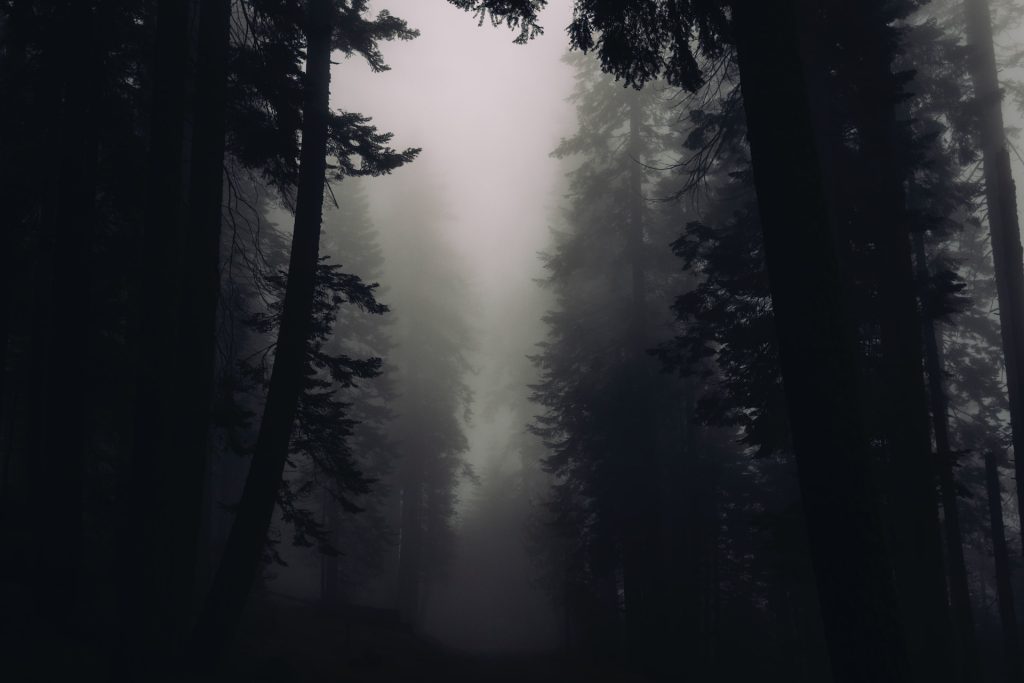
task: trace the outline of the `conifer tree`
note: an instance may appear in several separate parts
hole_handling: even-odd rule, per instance
[[[1000,322],[1013,441],[1018,503],[1017,507],[1020,527],[1024,530],[1024,505],[1019,504],[1024,497],[1024,454],[1024,430],[1024,360],[1020,356],[1024,335],[1024,256],[1020,242],[1020,227],[1016,195],[1002,113],[1002,94],[994,47],[992,14],[988,0],[963,0],[966,34],[977,116],[978,140],[981,151],[987,211],[998,296]]]
[[[285,293],[282,301],[273,368],[260,427],[243,495],[222,559],[193,639],[200,661],[216,659],[235,626],[260,562],[292,436],[292,429],[308,369],[307,345],[312,337],[321,218],[328,153],[339,158],[339,174],[384,174],[415,157],[415,150],[397,153],[385,146],[390,136],[378,134],[359,116],[331,114],[329,107],[330,81],[330,55],[335,49],[363,56],[373,69],[385,69],[377,44],[379,40],[415,37],[403,22],[382,11],[376,20],[365,19],[366,2],[340,7],[328,0],[308,0],[303,18],[307,64],[303,88],[302,144],[295,204],[295,220]],[[350,157],[359,155],[362,165],[356,168]],[[314,364],[331,366],[326,360],[314,358]]]
[[[590,620],[606,654],[619,647],[617,632],[625,628],[625,656],[646,666],[657,667],[658,638],[670,620],[665,601],[671,584],[667,562],[672,532],[668,519],[672,491],[662,488],[674,466],[682,388],[673,378],[660,375],[648,352],[665,317],[664,297],[676,275],[658,245],[664,230],[649,200],[653,188],[651,167],[657,163],[664,106],[653,89],[640,93],[617,86],[582,59],[576,56],[578,131],[554,152],[575,167],[569,174],[571,201],[565,215],[565,230],[555,234],[555,245],[544,261],[557,307],[547,315],[548,336],[535,360],[541,376],[533,398],[543,410],[534,427],[551,450],[544,467],[556,477],[552,504],[561,524],[569,522],[582,537],[571,565],[590,568],[576,579],[588,584],[591,604],[573,607],[599,616]],[[624,625],[618,622],[620,589],[623,596]]]

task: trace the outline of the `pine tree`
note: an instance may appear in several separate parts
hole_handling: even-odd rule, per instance
[[[732,38],[737,49],[741,88],[759,203],[782,371],[810,536],[834,672],[839,680],[900,679],[903,635],[889,606],[877,598],[895,594],[888,582],[887,557],[876,489],[869,467],[868,435],[874,419],[858,396],[862,377],[854,369],[857,356],[853,343],[861,299],[846,300],[850,286],[843,280],[860,272],[867,226],[842,194],[851,175],[839,175],[863,162],[836,145],[838,125],[852,125],[861,142],[869,143],[871,130],[893,132],[893,115],[877,110],[872,120],[855,107],[892,107],[895,99],[883,93],[845,101],[843,91],[895,82],[890,75],[893,41],[885,39],[889,23],[903,8],[894,4],[875,14],[850,6],[848,21],[836,20],[843,8],[825,5],[821,14],[798,11],[796,6],[766,8],[740,1],[732,5]],[[700,86],[701,69],[682,41],[672,43],[657,31],[672,26],[667,36],[689,34],[708,57],[715,58],[726,20],[712,8],[692,8],[675,15],[644,15],[633,5],[609,9],[588,3],[577,10],[575,46],[598,51],[605,67],[632,83],[642,83],[663,71],[679,85]],[[901,232],[901,265],[868,287],[891,287],[888,305],[899,299],[905,303],[900,331],[888,331],[890,367],[896,346],[920,357],[920,332],[905,325],[914,309],[907,232]],[[923,568],[930,581],[911,587],[906,596],[921,595],[920,608],[906,611],[913,620],[930,610],[931,652],[917,641],[913,644],[914,667],[925,671],[934,666],[935,645],[944,639],[944,592],[933,562]],[[911,508],[901,511],[891,506],[893,522],[934,525],[934,509],[928,502],[932,473],[925,454],[926,424],[917,419],[914,466],[896,466],[917,493]],[[832,62],[831,46],[844,44],[840,33],[864,28],[877,60],[870,74],[856,71],[871,63]],[[837,535],[845,541],[833,547],[839,520],[823,521],[846,503],[852,506],[845,519],[857,518],[866,525],[846,528]],[[853,630],[879,640],[853,648],[847,627],[850,618],[871,620],[876,625]],[[824,70],[803,70],[801,64],[830,65],[848,74],[834,86]],[[857,553],[867,563],[854,573],[846,562],[850,543],[865,544]],[[902,364],[907,387],[922,387],[918,363]],[[918,579],[904,555],[897,568],[907,582]],[[800,106],[787,108],[785,116],[772,103],[780,98]],[[879,655],[871,664],[854,653],[866,649]],[[767,70],[766,54],[788,68]],[[923,416],[923,390],[911,402]],[[643,49],[648,38],[671,49]],[[817,167],[823,172],[811,178],[797,170]],[[816,41],[834,31],[841,38],[835,42]],[[886,192],[896,192],[896,179],[884,181]],[[890,438],[911,433],[890,428]],[[899,231],[888,230],[884,239],[895,240]],[[813,450],[830,452],[827,463]],[[873,146],[865,144],[858,151],[869,153]],[[924,542],[937,549],[938,538]],[[915,639],[926,630],[913,628]]]
[[[554,152],[574,165],[568,175],[571,195],[564,226],[545,262],[556,305],[546,317],[548,336],[535,360],[540,374],[533,398],[543,411],[533,427],[551,450],[544,466],[556,481],[551,502],[557,525],[581,537],[565,564],[578,568],[570,583],[587,586],[568,608],[576,619],[592,621],[597,648],[608,654],[624,645],[623,655],[640,667],[655,670],[663,665],[661,637],[669,638],[674,595],[671,558],[680,528],[671,518],[673,487],[677,486],[683,388],[674,378],[661,375],[648,352],[666,321],[666,301],[677,277],[663,247],[665,226],[649,200],[654,188],[652,171],[664,147],[665,105],[653,90],[642,93],[622,88],[576,57],[578,131]],[[619,624],[619,592],[625,621]]]
[[[1020,228],[1015,189],[1003,120],[1001,92],[994,48],[991,11],[987,0],[964,0],[963,6],[966,20],[966,34],[977,116],[978,136],[983,168],[987,210],[998,295],[1000,321],[1014,447],[1018,502],[1024,498],[1024,457],[1017,457],[1016,453],[1024,453],[1024,362],[1020,357],[1021,341],[1024,337],[1024,317],[1019,312],[1024,304],[1024,254],[1020,242]],[[1019,522],[1024,529],[1024,505],[1018,503]]]
[[[353,501],[359,509],[358,514],[341,516],[342,507],[326,486],[321,493],[326,540],[339,554],[321,554],[322,596],[327,602],[336,602],[383,571],[388,551],[394,543],[395,529],[391,528],[387,507],[398,449],[390,433],[396,389],[389,362],[393,346],[390,336],[393,315],[377,316],[356,307],[347,306],[339,310],[334,333],[326,345],[330,352],[351,357],[377,357],[385,360],[381,374],[367,382],[361,382],[343,391],[348,416],[354,422],[350,448],[358,468],[371,485],[371,492]],[[322,250],[326,256],[366,282],[375,282],[383,276],[384,260],[374,227],[370,220],[368,201],[358,180],[353,179],[331,187],[337,206],[325,214]]]
[[[364,19],[365,2],[338,8],[329,0],[308,0],[304,20],[307,63],[303,91],[302,144],[295,204],[295,220],[285,294],[282,302],[273,369],[259,431],[243,495],[222,560],[192,642],[201,661],[212,661],[218,656],[237,621],[260,562],[292,436],[292,429],[307,373],[307,345],[312,337],[321,218],[328,153],[339,158],[339,174],[383,174],[416,156],[412,149],[398,154],[385,146],[389,137],[366,127],[360,116],[331,114],[329,109],[330,55],[334,49],[361,54],[374,69],[385,69],[376,41],[415,36],[403,23],[383,11],[376,20]],[[363,166],[354,167],[349,157],[360,153]]]

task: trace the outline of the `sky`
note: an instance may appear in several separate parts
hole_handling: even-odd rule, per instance
[[[472,283],[486,302],[527,283],[538,274],[536,252],[545,246],[561,173],[559,162],[548,156],[571,128],[573,109],[565,100],[572,87],[572,71],[560,61],[568,47],[564,29],[572,17],[570,0],[554,0],[540,18],[546,34],[524,46],[512,43],[516,34],[505,27],[480,26],[473,16],[441,0],[376,0],[372,10],[386,9],[422,32],[417,40],[384,44],[383,51],[391,71],[373,75],[357,58],[342,61],[332,71],[332,105],[371,116],[380,128],[394,133],[396,146],[423,147],[421,157],[400,174],[426,174],[441,187],[451,217],[451,237],[473,264]],[[395,201],[386,178],[367,183],[374,202]]]

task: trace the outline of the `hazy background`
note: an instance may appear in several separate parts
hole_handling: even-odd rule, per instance
[[[370,116],[381,130],[393,131],[395,147],[423,147],[419,160],[392,176],[366,182],[376,223],[381,231],[416,228],[390,227],[389,213],[408,185],[435,187],[448,218],[442,229],[461,258],[450,266],[466,283],[474,302],[469,317],[475,340],[471,383],[476,401],[466,429],[471,448],[467,456],[479,478],[479,485],[464,484],[460,493],[460,537],[447,581],[425,595],[424,628],[449,645],[477,650],[539,648],[551,645],[557,634],[546,600],[534,584],[524,545],[531,500],[503,501],[522,465],[517,443],[528,418],[522,411],[531,378],[526,356],[543,335],[540,319],[547,301],[534,280],[542,274],[537,254],[545,248],[562,194],[564,164],[548,155],[573,130],[574,109],[566,100],[572,88],[573,71],[561,61],[568,48],[564,28],[571,20],[571,2],[556,0],[541,17],[547,32],[525,46],[512,43],[516,34],[505,27],[479,26],[472,16],[443,2],[416,0],[381,0],[372,4],[373,12],[386,8],[422,32],[418,40],[382,46],[390,71],[374,75],[360,60],[341,61],[332,70],[332,106]],[[396,243],[402,236],[382,234],[384,245]],[[486,520],[479,511],[490,504]]]

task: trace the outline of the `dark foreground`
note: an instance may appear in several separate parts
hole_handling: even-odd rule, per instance
[[[457,652],[415,634],[397,624],[384,612],[362,611],[340,613],[303,605],[290,605],[279,603],[264,605],[261,614],[252,615],[242,639],[218,681],[243,681],[304,683],[339,682],[364,683],[414,681],[453,683],[472,682],[563,683],[607,681],[616,682],[639,681],[609,667],[582,661],[562,653],[485,654]]]
[[[390,612],[375,610],[333,610],[285,600],[261,601],[249,611],[237,642],[218,673],[209,676],[167,679],[156,672],[140,672],[139,683],[346,683],[393,683],[406,682],[447,683],[553,683],[629,683],[645,679],[625,674],[614,667],[583,661],[564,653],[483,654],[459,652],[420,636],[397,623]],[[26,619],[20,625],[4,618],[4,664],[1,679],[15,683],[63,681],[110,681],[109,655],[101,652],[101,648],[38,630]]]

